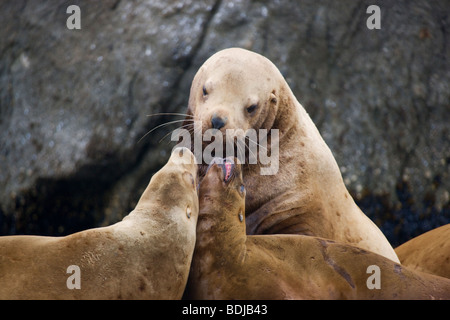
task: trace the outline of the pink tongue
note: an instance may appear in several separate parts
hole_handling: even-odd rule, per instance
[[[230,176],[231,172],[231,167],[232,167],[231,163],[227,162],[225,164],[226,173],[225,180],[228,180]]]

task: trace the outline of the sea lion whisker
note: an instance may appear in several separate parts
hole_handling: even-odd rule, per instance
[[[245,148],[249,150],[249,159],[250,157],[250,153],[254,156],[256,160],[259,158],[253,153],[253,152],[245,140],[244,141]],[[248,161],[247,166],[248,167],[250,167],[250,161]],[[259,168],[260,164],[257,162],[259,161],[257,161],[256,166],[257,164]]]
[[[188,127],[191,126],[191,123],[187,123],[189,124],[182,125],[182,126],[175,129],[171,131],[162,137],[158,142],[158,143],[162,143],[160,142],[165,139],[165,138],[171,134],[176,130],[180,129],[184,129],[188,130],[189,133],[191,133],[191,128]]]
[[[200,127],[193,127],[192,129],[192,133],[195,134],[201,134],[202,132],[202,128]]]
[[[176,120],[163,123],[153,128],[145,134],[144,135],[144,136],[139,139],[138,143],[139,143],[148,135],[152,132],[159,128],[172,124],[186,121],[186,119],[179,119],[181,120]]]
[[[244,160],[245,158],[245,147],[243,151],[239,143],[234,145],[237,147],[237,148],[240,154],[244,154]],[[245,161],[244,162],[245,164]]]
[[[151,114],[147,115],[147,117],[158,116],[173,115],[178,116],[182,116],[189,117],[193,118],[194,116],[190,114],[184,113],[154,113],[156,114]]]
[[[254,143],[258,146],[264,149],[265,149],[266,152],[268,152],[268,149],[256,141],[247,136],[247,138],[249,141]]]
[[[263,149],[267,152],[269,152],[269,149],[265,147],[256,141],[247,136],[247,138],[250,142],[254,143],[258,146]],[[277,160],[279,164],[283,165],[285,163],[283,159],[279,158],[277,159],[279,160]],[[260,166],[260,163],[259,160],[257,164]],[[246,143],[247,148],[249,148],[249,147]]]

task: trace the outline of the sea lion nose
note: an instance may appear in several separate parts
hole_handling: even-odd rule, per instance
[[[220,129],[225,126],[226,122],[226,118],[224,119],[218,116],[215,116],[215,115],[211,118],[211,122],[212,128],[216,129]]]

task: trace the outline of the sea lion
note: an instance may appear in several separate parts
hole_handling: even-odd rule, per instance
[[[189,299],[327,299],[450,299],[450,279],[414,271],[378,254],[350,245],[312,236],[298,235],[246,235],[246,226],[243,220],[245,213],[245,190],[240,166],[230,158],[224,162],[214,161],[207,171],[199,186],[199,204],[200,208],[197,227],[197,239],[185,297]]]
[[[192,153],[187,149],[175,149],[166,165],[154,175],[133,211],[121,221],[111,226],[86,230],[63,237],[31,236],[8,236],[0,237],[0,299],[180,299],[184,291],[195,244],[198,209],[198,199],[196,182],[197,166],[193,164]]]
[[[284,78],[274,64],[262,55],[239,48],[231,48],[220,51],[212,56],[200,67],[193,80],[191,87],[186,120],[184,124],[193,133],[212,129],[221,131],[225,142],[227,129],[241,129],[246,134],[250,131],[260,133],[262,128],[268,131],[266,152],[273,152],[272,143],[272,131],[278,134],[279,161],[278,172],[273,175],[261,175],[261,164],[258,159],[258,165],[247,164],[243,167],[245,184],[247,189],[246,208],[247,217],[246,221],[248,234],[300,234],[323,237],[355,245],[382,255],[396,262],[399,261],[392,247],[381,231],[358,207],[347,190],[335,158],[306,111],[295,97]],[[194,122],[201,123],[201,130],[193,128]],[[209,163],[202,163],[200,173],[202,174]],[[195,142],[190,148],[196,148]]]
[[[411,268],[417,270],[437,275],[448,278],[450,278],[450,224],[448,224],[429,231],[414,238],[399,246],[395,250],[402,264]]]

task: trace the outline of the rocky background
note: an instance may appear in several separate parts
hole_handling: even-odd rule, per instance
[[[265,55],[279,67],[299,100],[309,113],[336,157],[347,186],[364,212],[381,228],[394,246],[428,230],[450,222],[450,0],[410,1],[303,0],[251,1],[214,0],[196,1],[126,1],[116,0],[94,1],[39,1],[7,0],[0,3],[0,234],[64,235],[84,229],[116,222],[132,209],[152,176],[165,162],[173,145],[167,135],[178,125],[159,128],[141,139],[149,130],[162,123],[183,118],[174,116],[147,116],[160,112],[185,112],[192,77],[204,60],[220,49],[235,46],[247,48]],[[81,8],[81,30],[68,30],[66,8],[73,3]],[[381,7],[381,30],[369,30],[366,26],[368,6],[373,4]]]

